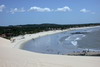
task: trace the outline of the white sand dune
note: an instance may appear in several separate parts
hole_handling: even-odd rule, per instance
[[[58,55],[54,55],[40,54],[26,51],[18,49],[11,48],[1,47],[0,45],[0,67],[100,67],[100,57],[88,57],[84,56],[86,57],[78,56],[68,56]]]
[[[100,67],[100,57],[96,57],[84,56],[75,56],[59,55],[43,54],[31,52],[19,49],[12,48],[8,48],[11,46],[11,42],[8,40],[0,37],[0,67]]]
[[[8,40],[4,38],[1,38],[0,36],[0,46],[6,47],[10,47],[11,45],[11,44],[10,40]]]

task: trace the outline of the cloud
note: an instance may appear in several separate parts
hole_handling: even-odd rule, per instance
[[[65,7],[59,8],[58,7],[56,11],[63,11],[61,12],[71,11],[72,9],[67,6],[63,6]]]
[[[27,11],[31,11],[40,12],[49,12],[53,11],[49,8],[44,8],[33,6],[34,7],[29,7],[31,8]]]
[[[62,8],[53,9],[47,8],[40,8],[42,7],[32,6],[34,7],[30,7],[28,10],[24,10],[24,8],[19,8],[21,9],[17,8],[14,8],[10,10],[10,13],[15,14],[13,13],[20,12],[30,11],[37,12],[51,12],[55,11],[53,12],[58,11],[62,11],[63,12],[70,11],[73,10],[68,7],[69,6],[65,6]]]
[[[17,12],[25,12],[24,8],[19,9],[17,8],[13,8],[15,9],[11,9],[10,12],[13,14]]]
[[[34,7],[30,7],[30,9],[28,11],[41,12],[49,12],[58,11],[67,12],[65,11],[70,11],[73,10],[68,7],[69,6],[65,6],[62,8],[52,9],[48,8],[44,8],[33,6]]]
[[[81,9],[80,12],[85,13],[95,14],[95,12],[93,12],[84,8],[85,9]]]
[[[86,13],[91,11],[89,10],[88,10],[84,8],[85,9],[81,9],[80,12]]]
[[[2,12],[5,7],[5,5],[0,5],[0,12]]]

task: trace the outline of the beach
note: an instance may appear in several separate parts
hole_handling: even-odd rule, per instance
[[[0,37],[0,67],[99,67],[100,65],[100,57],[94,56],[74,56],[60,55],[44,54],[37,53],[24,50],[19,49],[22,45],[24,43],[32,39],[33,39],[44,36],[52,34],[60,33],[61,32],[68,31],[68,28],[67,30],[62,30],[64,31],[60,30],[54,31],[42,32],[34,34],[27,34],[23,36],[16,37],[12,38],[16,40],[13,42],[11,42],[11,41]],[[76,28],[74,29],[69,29],[69,30],[82,29],[80,28]]]
[[[9,47],[16,48],[21,48],[19,47],[23,46],[23,44],[30,40],[31,40],[41,37],[48,35],[50,35],[63,32],[76,30],[81,29],[86,29],[96,27],[100,27],[100,26],[92,26],[88,27],[83,27],[75,28],[71,28],[63,30],[59,30],[45,31],[33,34],[28,34],[22,35],[15,37],[11,38],[11,42],[12,42],[14,43],[11,43],[11,46]],[[13,41],[14,39],[14,42]]]
[[[66,31],[62,31],[58,33],[50,35],[41,36],[37,38],[35,38],[26,42],[20,45],[22,45],[20,48],[20,49],[34,52],[38,53],[49,54],[65,55],[73,53],[84,53],[81,55],[86,55],[87,51],[88,53],[91,52],[93,53],[93,50],[95,55],[96,51],[99,57],[100,53],[100,49],[99,51],[100,47],[99,48],[100,41],[99,39],[100,35],[99,37],[100,31],[99,32],[100,28],[100,27],[94,27],[96,28],[92,28],[84,29],[85,28],[81,29],[73,30]]]

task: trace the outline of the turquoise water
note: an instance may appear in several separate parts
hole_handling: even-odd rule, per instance
[[[49,54],[66,54],[74,52],[81,51],[85,49],[96,50],[100,50],[100,34],[99,36],[100,32],[100,27],[97,27],[93,28],[84,29],[69,31],[61,33],[50,35],[45,36],[38,38],[37,38],[33,40],[31,40],[25,43],[21,49],[22,49],[34,52]]]

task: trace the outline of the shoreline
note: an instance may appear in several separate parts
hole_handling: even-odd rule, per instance
[[[11,48],[16,48],[20,49],[23,45],[25,43],[33,39],[34,39],[48,35],[50,35],[60,33],[74,30],[85,29],[97,27],[100,27],[100,26],[93,26],[89,27],[85,27],[71,28],[63,30],[58,30],[46,31],[33,34],[28,34],[15,37],[11,38],[15,40],[16,41],[10,44],[12,45]]]
[[[18,49],[15,49],[14,45],[15,47],[18,43],[17,42],[21,43],[19,44],[23,43],[21,41],[25,42],[25,40],[23,39],[17,38],[21,40],[15,41],[16,42],[15,45],[11,44],[10,40],[5,39],[0,37],[0,67],[99,67],[100,65],[100,57],[96,56],[75,56],[61,55],[45,54],[37,53],[23,50],[19,49],[16,47]],[[28,38],[29,34],[28,35],[24,35]],[[35,38],[37,34],[34,34]]]

